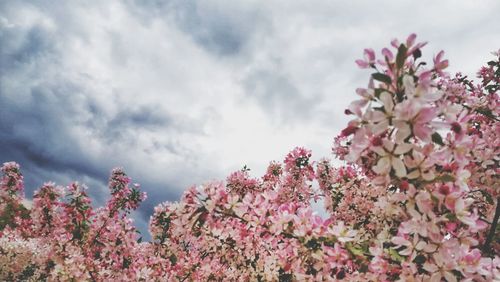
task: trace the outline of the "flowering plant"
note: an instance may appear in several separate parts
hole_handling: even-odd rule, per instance
[[[313,163],[310,150],[297,147],[287,155],[283,164],[271,162],[264,177],[252,179],[247,168],[233,173],[223,182],[212,182],[189,188],[178,202],[166,202],[156,207],[150,221],[151,242],[141,242],[129,215],[145,198],[138,185],[134,185],[121,169],[113,170],[109,183],[111,198],[104,207],[93,209],[85,187],[77,183],[62,187],[47,182],[36,192],[31,206],[23,202],[23,178],[16,163],[5,163],[2,169],[4,175],[0,182],[0,280],[140,280],[191,281],[195,280],[292,281],[352,280],[383,281],[490,281],[500,276],[500,241],[498,227],[500,212],[499,178],[500,142],[496,137],[500,132],[499,117],[500,53],[477,73],[481,83],[476,84],[461,74],[451,77],[444,71],[449,64],[440,51],[429,66],[419,60],[425,43],[417,43],[413,33],[405,42],[391,41],[392,49],[383,48],[379,59],[373,50],[365,49],[365,59],[355,61],[360,67],[373,70],[367,87],[355,90],[360,97],[344,112],[353,118],[335,140],[332,153],[345,163],[336,169],[327,158]],[[329,216],[323,217],[316,214],[310,203],[322,199]]]

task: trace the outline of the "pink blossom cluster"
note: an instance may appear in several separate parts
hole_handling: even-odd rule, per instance
[[[370,245],[379,247],[369,251],[380,261],[372,270],[380,277],[390,277],[393,270],[390,264],[395,261],[401,265],[399,277],[414,277],[425,280],[439,281],[443,278],[448,281],[463,280],[487,280],[498,276],[498,245],[492,246],[489,240],[495,235],[498,213],[498,181],[500,142],[493,137],[500,134],[498,98],[498,91],[491,91],[490,83],[496,79],[485,79],[481,71],[482,84],[475,85],[461,75],[451,79],[444,71],[448,64],[441,51],[434,59],[431,68],[425,68],[425,64],[418,62],[424,43],[415,43],[415,35],[410,35],[405,44],[392,41],[393,47],[397,48],[396,55],[388,49],[382,50],[382,59],[375,61],[374,51],[366,50],[367,60],[358,62],[358,66],[375,69],[367,88],[356,90],[361,99],[352,102],[346,112],[354,117],[336,140],[336,152],[339,157],[356,166],[369,180],[369,186],[381,187],[386,191],[374,202],[386,219],[386,233],[378,233],[376,239]],[[498,70],[498,53],[496,63],[488,63],[493,70]]]
[[[11,194],[0,211],[3,224],[0,233],[0,281],[32,280],[96,280],[100,281],[111,280],[131,280],[137,277],[137,270],[148,267],[146,253],[138,241],[136,230],[131,221],[126,215],[145,199],[145,194],[138,191],[136,187],[129,187],[129,180],[121,170],[113,170],[109,185],[113,196],[104,208],[93,209],[85,187],[77,183],[73,183],[66,187],[57,186],[53,183],[45,183],[34,195],[30,208],[24,206],[19,195]],[[2,193],[15,190],[22,191],[23,185],[22,177],[16,164],[6,163],[2,168],[5,174],[0,186]]]
[[[391,47],[382,49],[379,57],[373,49],[364,49],[365,58],[355,61],[359,66],[373,71],[366,87],[355,90],[359,97],[344,112],[353,118],[335,139],[333,152],[345,165],[336,168],[328,159],[313,162],[310,150],[299,147],[289,152],[283,163],[271,162],[264,176],[252,178],[247,167],[230,175],[225,181],[214,181],[189,188],[178,202],[166,202],[155,207],[149,226],[152,241],[143,243],[129,215],[145,199],[145,195],[120,168],[113,170],[109,182],[111,198],[103,208],[93,208],[85,186],[75,183],[62,187],[48,182],[36,191],[31,206],[23,202],[23,178],[16,163],[6,163],[2,168],[3,176],[0,182],[0,280],[153,281],[331,281],[339,280],[362,281],[492,281],[500,277],[500,237],[498,223],[500,215],[499,174],[500,148],[499,101],[500,53],[492,53],[496,57],[478,72],[480,82],[476,83],[461,74],[449,76],[445,71],[449,63],[440,51],[429,66],[420,60],[425,43],[418,43],[413,33],[404,42],[392,41]],[[318,216],[311,204],[322,199],[328,216]]]

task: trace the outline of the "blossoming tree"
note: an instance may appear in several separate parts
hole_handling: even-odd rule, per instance
[[[246,168],[231,174],[226,181],[212,182],[189,188],[178,202],[159,204],[150,219],[151,242],[141,242],[129,215],[145,198],[138,185],[133,184],[121,169],[113,170],[109,183],[111,198],[103,208],[93,208],[85,187],[75,182],[64,188],[48,182],[35,193],[31,207],[23,204],[23,178],[16,163],[4,163],[0,186],[0,280],[77,280],[104,281],[108,280],[175,281],[318,281],[343,279],[360,281],[491,281],[500,277],[499,236],[500,197],[499,192],[500,131],[499,116],[500,54],[478,72],[478,84],[460,74],[450,78],[444,71],[448,64],[441,51],[429,66],[419,60],[425,43],[416,43],[413,33],[405,42],[391,41],[392,48],[383,48],[378,60],[373,50],[365,49],[365,59],[355,61],[359,66],[373,71],[366,88],[357,89],[358,99],[344,112],[353,118],[334,141],[333,152],[345,165],[335,168],[327,158],[313,163],[310,151],[298,147],[287,155],[283,163],[272,162],[262,178],[252,178]],[[311,203],[322,198],[329,217],[321,217],[314,212]]]

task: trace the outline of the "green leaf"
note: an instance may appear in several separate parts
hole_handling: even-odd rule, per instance
[[[416,49],[412,54],[415,60],[421,57],[422,55],[422,53],[420,49]]]
[[[352,254],[356,256],[364,256],[364,254],[362,248],[363,247],[356,247],[351,244],[353,243],[347,242],[345,246],[351,253]]]
[[[483,196],[485,196],[486,200],[489,204],[493,205],[494,203],[493,199],[491,195],[485,191],[483,191]],[[497,204],[498,206],[498,203]]]
[[[448,174],[445,174],[440,176],[436,179],[443,182],[451,182],[455,181],[455,179],[452,175]]]
[[[422,255],[419,255],[414,258],[413,262],[418,264],[422,264],[426,261],[426,257]]]
[[[402,68],[404,64],[406,59],[407,47],[403,44],[401,44],[398,49],[398,52],[396,58],[396,64],[399,69],[401,69]]]
[[[433,195],[431,193],[431,199],[433,203],[437,206],[439,203],[439,199]]]
[[[367,264],[362,264],[358,270],[359,272],[364,273],[368,272],[369,269]]]
[[[490,118],[496,119],[495,115],[492,113],[491,109],[483,107],[484,108],[480,108],[476,109],[477,112],[486,116]],[[491,86],[493,86],[492,84]]]
[[[380,73],[373,73],[372,75],[373,79],[389,84],[391,84],[392,80],[391,79],[388,75]]]
[[[391,248],[389,248],[389,254],[392,260],[399,262],[405,261],[404,260],[404,259],[395,249]]]
[[[487,63],[489,66],[493,66],[497,64],[495,61],[490,61]]]
[[[437,132],[436,132],[432,134],[432,140],[433,142],[442,146],[444,146],[445,145],[440,134]]]
[[[457,219],[456,215],[451,213],[447,213],[445,216],[448,220],[452,221],[456,221]]]
[[[170,261],[172,265],[175,265],[177,261],[177,257],[176,256],[172,254],[169,258]]]
[[[123,268],[128,268],[132,262],[130,259],[126,258],[124,258],[122,265]]]
[[[494,201],[492,196],[487,191],[483,190],[479,190],[480,192],[485,198],[488,203],[492,205],[493,203],[494,205]]]
[[[380,88],[375,88],[374,90],[374,94],[376,98],[379,98],[381,93],[387,90]]]
[[[317,240],[313,238],[313,239],[310,240],[305,244],[307,248],[314,250],[318,250],[321,246],[321,245]]]

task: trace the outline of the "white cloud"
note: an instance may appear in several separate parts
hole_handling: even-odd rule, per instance
[[[19,160],[39,175],[66,180],[62,175],[68,171],[81,172],[94,179],[102,178],[112,166],[121,165],[134,177],[145,182],[144,188],[151,193],[174,200],[188,185],[221,178],[245,164],[252,168],[255,175],[260,175],[270,160],[281,160],[294,145],[311,148],[316,159],[329,155],[332,139],[344,126],[347,120],[342,111],[355,96],[354,89],[366,85],[369,73],[356,69],[354,62],[366,47],[383,48],[394,37],[404,38],[412,31],[431,43],[423,51],[428,60],[441,49],[446,50],[453,71],[462,70],[471,75],[486,60],[489,52],[500,47],[500,27],[493,20],[500,9],[500,3],[492,0],[479,2],[433,1],[272,1],[229,2],[225,1],[166,1],[151,5],[129,1],[66,2],[62,4],[7,1],[0,5],[1,75],[0,100],[10,106],[2,114],[2,144],[9,152],[0,154],[1,161]],[[155,197],[153,201],[166,200]]]

